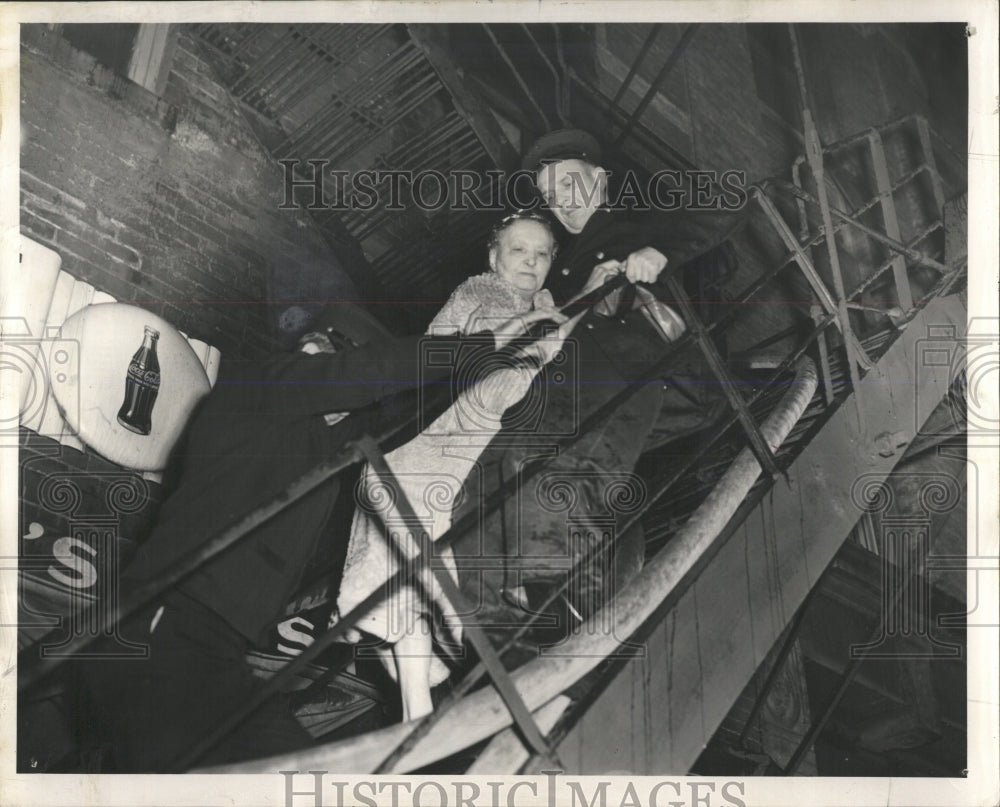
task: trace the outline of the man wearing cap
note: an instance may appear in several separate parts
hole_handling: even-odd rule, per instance
[[[562,129],[541,137],[524,156],[522,168],[534,172],[537,187],[545,205],[570,235],[551,271],[547,285],[558,302],[578,294],[590,280],[601,280],[621,269],[633,283],[654,283],[666,267],[678,268],[726,241],[743,224],[740,213],[691,211],[615,210],[608,206],[608,172],[600,166],[601,152],[599,144],[589,133],[575,129]],[[686,277],[686,285],[696,288],[695,278]]]
[[[642,483],[631,473],[642,452],[710,424],[724,406],[721,392],[696,350],[685,351],[672,365],[669,378],[648,378],[648,368],[686,328],[679,316],[636,283],[653,284],[665,269],[674,270],[724,242],[741,223],[739,215],[612,210],[608,205],[607,172],[601,167],[598,141],[581,130],[560,130],[544,136],[525,154],[523,169],[533,171],[543,202],[567,232],[545,283],[559,306],[622,271],[632,283],[598,306],[574,332],[575,374],[567,383],[544,386],[545,410],[537,427],[537,440],[511,434],[493,447],[494,466],[487,466],[482,476],[487,490],[515,477],[530,459],[545,456],[545,435],[566,434],[566,424],[577,427],[615,394],[635,384],[643,386],[624,405],[572,445],[558,451],[534,479],[508,498],[498,513],[486,519],[475,546],[465,541],[461,550],[469,553],[462,582],[468,596],[480,604],[484,623],[505,618],[505,606],[498,600],[525,605],[524,583],[545,583],[528,594],[533,607],[567,576],[558,570],[570,559],[607,544],[607,517],[620,524],[630,507],[616,509],[614,486],[631,486],[642,498]],[[618,539],[617,576],[619,583],[642,563],[642,537],[637,529]],[[606,573],[588,569],[590,609],[609,594],[611,582]],[[475,568],[477,555],[516,557],[503,574]],[[561,490],[572,489],[573,507],[563,508],[551,492]],[[567,620],[582,618],[581,608],[570,601],[562,615]],[[696,273],[684,278],[689,293],[700,285]],[[569,546],[583,535],[583,546]]]

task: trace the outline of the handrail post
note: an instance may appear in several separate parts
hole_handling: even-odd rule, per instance
[[[898,241],[902,241],[898,218],[881,135],[873,128],[868,135],[871,156],[885,229],[888,236]],[[892,267],[899,305],[905,315],[913,308],[913,300],[907,273],[906,262],[902,255],[896,254],[892,261]]]
[[[817,128],[810,109],[798,34],[795,24],[788,24],[800,91],[807,157],[817,186],[827,249],[836,296],[837,308],[844,338],[844,343],[848,358],[848,365],[857,411],[858,423],[863,427],[865,421],[858,368],[861,359],[856,348],[845,297],[845,291],[826,186],[822,147]]]

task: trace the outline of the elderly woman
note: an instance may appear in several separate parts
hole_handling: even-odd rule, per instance
[[[546,220],[537,214],[520,212],[506,217],[493,228],[488,244],[490,271],[467,279],[457,288],[429,326],[428,333],[441,334],[455,333],[468,334],[507,321],[513,316],[525,314],[533,309],[544,309],[553,307],[552,295],[542,288],[555,253],[554,235]]]
[[[555,355],[566,332],[561,332],[555,340],[541,340],[535,348],[535,366],[505,367],[487,376],[413,440],[384,456],[430,539],[435,540],[450,528],[453,505],[460,496],[466,478],[490,439],[499,431],[504,412],[523,397],[541,366]],[[511,335],[542,319],[565,321],[552,307],[551,295],[540,292],[555,253],[555,240],[549,225],[538,215],[519,212],[502,220],[493,230],[489,243],[489,272],[471,278],[460,285],[430,325],[430,334],[471,333],[487,330]],[[387,668],[400,684],[404,720],[414,719],[432,711],[430,687],[447,679],[448,669],[432,652],[429,614],[433,606],[409,583],[387,592],[387,598],[361,615],[356,627],[391,644],[392,663],[383,655]],[[396,557],[385,541],[385,528],[390,530],[408,558],[417,553],[411,525],[402,524],[393,493],[367,466],[358,485],[357,505],[338,601],[338,612],[345,615],[385,582],[398,568]],[[460,638],[460,624],[434,581],[428,581],[431,595],[456,638]],[[454,578],[454,562],[447,548],[441,554]],[[361,634],[352,630],[348,638],[357,642]]]

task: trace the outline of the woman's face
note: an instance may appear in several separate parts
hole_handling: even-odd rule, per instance
[[[490,267],[526,297],[530,297],[542,287],[552,262],[554,247],[553,237],[548,227],[538,221],[528,220],[516,220],[500,233],[497,246],[489,251]]]

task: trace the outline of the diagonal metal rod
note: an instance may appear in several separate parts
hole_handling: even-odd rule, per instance
[[[822,146],[810,106],[797,28],[795,24],[789,23],[789,30],[800,95],[807,156],[816,183],[824,229],[828,236],[825,240],[836,297],[837,308],[846,351],[849,359],[848,368],[852,386],[855,391],[857,422],[864,428],[865,416],[861,398],[860,378],[857,365],[865,360],[863,352],[859,352],[852,328],[846,302],[845,291],[825,180],[825,171]]]
[[[555,66],[554,66],[541,45],[532,33],[527,24],[521,23],[520,26],[552,74],[554,79],[554,95],[556,102],[556,112],[561,124],[565,126],[569,123],[562,106],[563,90],[563,80]]]
[[[552,753],[528,709],[482,627],[473,622],[463,623],[465,632],[484,665],[494,685],[524,736],[536,753],[545,754]],[[396,505],[404,523],[413,524],[416,529],[421,523],[378,446],[369,438],[362,438],[361,449],[373,470],[384,483],[388,483],[397,496]],[[456,613],[470,613],[471,608],[447,569],[430,564],[430,569]],[[432,554],[430,538],[423,529],[419,529],[420,556],[424,561],[415,567],[417,575],[426,574],[429,559]],[[425,589],[430,590],[429,580],[425,585]]]
[[[640,68],[663,26],[661,23],[652,24],[648,34],[640,50],[632,64],[628,73],[619,88],[611,102],[611,106],[617,106],[619,102],[627,91],[632,81]]]
[[[837,321],[845,343],[853,343],[853,354],[865,369],[871,369],[872,363],[858,341],[849,322],[845,325],[840,309],[836,300],[826,287],[818,273],[811,259],[794,235],[771,200],[761,188],[754,188],[753,193],[761,207],[769,218],[782,241],[791,250],[800,269],[816,295],[820,303],[828,313],[834,313],[838,315]]]
[[[748,438],[754,454],[763,469],[773,477],[779,473],[771,451],[759,430],[742,397],[736,390],[730,375],[725,368],[724,363],[706,329],[694,311],[689,299],[676,276],[670,276],[667,280],[667,284],[688,326],[693,332],[703,355],[720,384],[725,395],[731,406],[735,411]]]
[[[892,259],[890,258],[882,263],[874,270],[872,274],[861,283],[849,294],[849,299],[853,300],[858,298],[880,278],[892,265]],[[912,248],[919,244],[927,238],[934,232],[943,228],[944,224],[940,221],[935,221],[926,227],[912,239],[907,242],[906,247]]]
[[[612,145],[614,147],[618,147],[630,133],[633,127],[645,111],[686,49],[691,39],[700,26],[700,23],[691,23],[685,29],[679,41],[656,76],[651,83],[645,95],[626,121]]]
[[[558,113],[561,120],[568,121],[570,102],[570,86],[567,63],[566,63],[563,43],[560,31],[560,25],[557,23],[551,23],[554,37],[557,61],[559,65],[561,78],[560,95],[558,101]]]
[[[883,222],[887,235],[895,240],[902,240],[898,216],[893,195],[892,185],[882,139],[876,130],[869,135],[869,144],[873,169],[875,176]],[[902,255],[894,254],[891,260],[898,302],[904,314],[913,308],[913,299],[908,277],[906,263]]]
[[[489,24],[483,23],[482,27],[506,65],[515,78],[520,88],[538,115],[543,125],[546,129],[551,128],[551,123],[545,113],[537,102],[529,87],[528,87],[521,74],[501,43],[494,34]]]
[[[250,81],[257,82],[264,75],[271,70],[271,64],[289,51],[294,40],[296,32],[294,26],[288,26],[284,32],[268,46],[266,50],[256,56],[254,61],[241,76],[236,79],[230,89],[234,96],[240,97],[241,86]],[[262,31],[267,26],[261,26]],[[242,90],[247,93],[250,90]]]
[[[794,187],[792,194],[801,212],[803,231],[797,240],[803,252],[820,244],[827,235],[822,229],[814,236],[809,238],[808,223],[805,219],[805,207],[807,200],[816,205],[820,204],[803,191],[800,183],[794,180],[797,167],[793,166],[793,183],[785,183],[774,179],[765,180],[752,188],[755,197],[758,192],[765,193],[768,186],[783,190]],[[857,226],[858,218],[878,204],[880,198],[876,196],[855,209],[848,215],[841,216],[836,208],[831,209],[838,221],[834,226],[834,234],[839,233],[844,227]],[[770,278],[788,264],[796,261],[798,256],[794,249],[773,270],[754,281],[752,288],[758,290],[763,287]],[[931,170],[923,163],[904,175],[891,186],[894,193],[921,174]],[[870,277],[857,288],[847,294],[847,299],[854,299],[872,281]],[[923,238],[918,238],[906,243],[905,248],[911,250]],[[940,222],[935,222],[925,232],[943,226]],[[880,272],[890,264],[885,263],[876,271]],[[895,246],[886,243],[890,250],[896,252]],[[912,258],[911,254],[904,251],[905,255]]]
[[[923,253],[889,237],[882,233],[856,220],[848,214],[831,205],[829,209],[833,217],[839,219],[847,225],[855,228],[897,252],[901,253],[915,262],[933,269],[943,274],[951,274],[953,268]],[[787,189],[792,194],[814,205],[820,205],[820,200],[788,183],[781,180],[772,179],[767,182],[775,187]]]
[[[694,164],[685,156],[664,140],[662,136],[638,119],[634,125],[633,139],[667,160],[668,167],[683,169],[694,168]],[[595,103],[604,108],[607,115],[612,121],[616,119],[624,120],[628,118],[628,113],[621,107],[611,103],[611,98],[600,90],[570,67],[568,73],[569,79]]]

